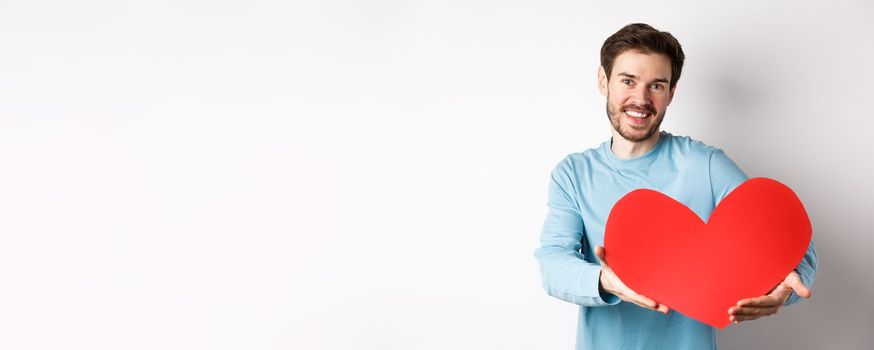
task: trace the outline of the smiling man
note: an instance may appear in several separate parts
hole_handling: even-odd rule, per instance
[[[676,136],[659,130],[675,92],[685,57],[680,44],[672,35],[640,23],[626,26],[608,38],[602,46],[598,82],[600,92],[606,96],[606,112],[612,128],[612,138],[598,147],[569,155],[551,172],[548,199],[548,213],[541,234],[541,246],[534,252],[540,266],[544,289],[552,296],[579,305],[577,349],[716,349],[716,333],[714,328],[669,310],[667,306],[631,290],[610,269],[602,246],[606,221],[612,206],[623,196],[634,189],[647,188],[661,192],[684,204],[706,221],[720,200],[748,178],[723,151],[687,137]],[[737,306],[726,310],[726,317],[736,323],[775,314],[780,307],[810,296],[808,288],[814,281],[816,269],[816,255],[812,240],[804,259],[786,278],[767,295],[739,301]]]

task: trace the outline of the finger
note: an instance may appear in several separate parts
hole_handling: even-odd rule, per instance
[[[632,291],[629,289],[625,296],[630,299],[634,302],[647,308],[655,310],[658,308],[659,304],[653,300],[649,298]]]
[[[757,298],[749,298],[747,299],[743,299],[737,302],[736,305],[739,306],[743,306],[748,305],[754,302],[755,301],[753,300]]]
[[[763,297],[751,298],[742,300],[737,303],[737,306],[741,306],[743,307],[747,306],[760,307],[768,307],[782,304],[781,303],[780,300],[772,296],[761,296]]]
[[[756,315],[760,313],[761,308],[751,307],[744,307],[737,306],[729,308],[729,315],[734,316],[752,315]]]
[[[755,315],[760,316],[765,316],[775,314],[780,306],[775,306],[773,307],[733,307],[729,309],[729,314],[733,316],[751,316]]]
[[[757,319],[761,317],[762,316],[754,315],[747,315],[745,316],[732,316],[729,318],[730,322],[739,323],[744,321],[748,321]]]
[[[605,256],[606,253],[604,248],[602,246],[598,245],[595,248],[595,253],[598,258],[603,266],[607,266],[607,262]]]
[[[655,310],[656,306],[654,302],[651,304],[647,302],[647,298],[643,297],[639,295],[626,287],[621,290],[624,292],[619,292],[613,293],[623,301],[632,303],[637,305],[643,308]]]
[[[659,304],[657,308],[657,311],[662,313],[666,315],[669,314],[670,310],[668,306],[663,304]]]
[[[775,306],[777,307],[762,308],[762,309],[759,314],[762,316],[768,316],[776,314],[780,308],[780,306]]]
[[[810,298],[811,294],[810,290],[805,286],[800,277],[797,273],[793,271],[788,275],[784,281],[784,283],[794,291],[798,295],[805,298]]]

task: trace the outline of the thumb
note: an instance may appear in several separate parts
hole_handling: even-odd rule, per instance
[[[804,285],[800,277],[797,273],[793,271],[786,278],[784,282],[790,288],[798,295],[805,298],[810,298],[811,294],[810,290]]]
[[[602,265],[606,266],[607,265],[606,256],[605,258],[606,253],[604,247],[599,245],[598,244],[595,248],[595,254],[599,259],[600,260]]]

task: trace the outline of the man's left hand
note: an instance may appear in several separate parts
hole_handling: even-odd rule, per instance
[[[779,309],[789,297],[793,291],[800,296],[808,299],[811,295],[810,290],[803,283],[799,275],[794,271],[787,275],[785,279],[767,295],[759,297],[740,300],[737,305],[728,309],[729,316],[729,320],[735,323],[739,323],[743,321],[754,320],[764,316],[769,316],[777,313]]]

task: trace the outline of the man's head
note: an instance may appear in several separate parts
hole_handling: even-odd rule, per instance
[[[601,48],[601,66],[599,70],[599,89],[607,98],[607,114],[612,125],[619,135],[632,142],[638,142],[646,140],[653,136],[658,130],[667,108],[671,101],[681,72],[685,56],[679,43],[670,33],[659,31],[648,25],[636,23],[625,26],[606,40]]]

